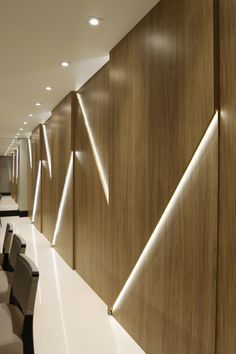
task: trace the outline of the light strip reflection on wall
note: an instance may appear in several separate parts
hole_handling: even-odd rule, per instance
[[[202,139],[189,164],[176,189],[170,200],[159,221],[144,249],[131,273],[113,306],[111,311],[115,311],[120,305],[135,278],[141,269],[145,259],[148,255],[153,247],[157,239],[162,227],[167,221],[170,214],[177,201],[188,181],[192,173],[198,164],[200,159],[204,153],[216,130],[218,126],[218,112],[216,112]]]
[[[48,164],[50,178],[52,178],[52,170],[51,157],[50,150],[49,146],[47,133],[46,128],[46,127],[43,123],[42,127],[43,129],[44,143],[45,141],[46,152]]]
[[[14,181],[15,175],[15,153],[13,153],[12,156],[12,181]]]
[[[32,170],[32,150],[31,139],[30,138],[26,139],[28,140],[28,146],[29,156],[30,166]]]
[[[38,169],[36,185],[35,192],[33,208],[32,217],[32,222],[35,222],[35,218],[38,204],[39,193],[40,189],[41,173],[41,159],[39,162]]]
[[[73,170],[73,152],[71,152],[70,160],[69,163],[66,176],[64,185],[62,195],[58,212],[58,214],[55,228],[54,233],[52,244],[52,246],[55,246],[57,237],[60,227],[62,219],[63,211],[66,199],[67,194],[71,179]]]
[[[105,175],[101,160],[99,155],[98,152],[91,128],[90,127],[87,115],[83,104],[82,99],[80,94],[77,94],[78,99],[82,113],[84,120],[85,125],[87,130],[90,142],[95,160],[98,171],[101,181],[104,192],[108,204],[109,206],[109,188],[107,179]]]

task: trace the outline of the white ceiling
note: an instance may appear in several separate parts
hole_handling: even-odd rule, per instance
[[[56,105],[69,91],[79,89],[108,59],[108,53],[119,41],[159,1],[157,0],[43,0],[39,1],[31,0],[12,1],[6,0],[1,0],[0,7],[0,155],[4,154],[20,127],[24,127],[23,136],[29,135],[36,125],[46,120],[49,116],[51,111]],[[87,19],[91,14],[104,20],[100,26],[95,28],[88,25]],[[62,68],[59,63],[64,60],[68,60],[72,64],[67,68]],[[53,91],[49,92],[44,91],[47,85],[53,86]],[[36,107],[35,102],[42,102],[42,107]],[[24,121],[28,122],[27,126],[22,125]],[[29,113],[33,113],[33,117],[28,117]]]

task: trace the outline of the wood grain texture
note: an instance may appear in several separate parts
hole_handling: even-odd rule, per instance
[[[234,0],[220,0],[220,54],[221,88],[221,115],[220,138],[220,189],[219,212],[219,256],[218,299],[217,344],[217,354],[232,354],[236,352],[236,338],[235,334],[236,330],[236,260],[235,256],[236,250],[236,239],[235,235],[236,225],[235,209],[236,201],[236,189],[235,185],[236,175],[236,99],[236,70],[235,66],[236,48],[235,38],[236,32],[236,24],[235,20],[236,4]]]
[[[148,354],[155,354],[159,353],[168,354],[176,353],[181,354],[215,354],[215,313],[216,303],[215,298],[216,284],[217,213],[218,191],[218,128],[213,135],[195,170],[189,176],[187,183],[172,209],[167,221],[163,225],[134,281],[114,315]]]
[[[43,140],[43,146],[44,154],[42,168],[42,233],[47,237],[50,242],[52,242],[56,221],[57,213],[57,209],[55,208],[55,204],[53,190],[53,183],[55,180],[55,177],[52,175],[54,178],[50,178],[49,168],[49,164],[48,164],[45,144],[44,137]],[[53,120],[51,117],[45,124],[47,137],[48,139],[50,153],[52,159],[52,141],[53,133],[52,128],[53,124]]]
[[[112,128],[111,135],[110,182],[111,234],[113,239],[112,254],[112,298],[116,299],[165,209],[214,114],[214,73],[213,28],[213,4],[211,0],[194,2],[166,0],[159,3],[112,51],[110,57],[110,83]],[[215,283],[213,279],[216,255],[216,203],[215,188],[206,194],[207,190],[215,180],[216,165],[214,166],[212,179],[208,178],[207,185],[200,176],[195,189],[188,196],[196,205],[196,214],[185,206],[183,213],[178,212],[175,220],[168,229],[168,235],[159,241],[161,251],[156,253],[156,265],[160,267],[160,274],[148,268],[154,265],[149,264],[145,270],[148,274],[140,285],[141,289],[127,298],[127,306],[119,308],[119,313],[114,313],[120,322],[148,353],[161,353],[165,354],[214,353],[214,327]],[[202,254],[201,262],[197,263],[200,254],[204,247],[204,242],[208,242],[207,246],[211,251],[206,261],[207,253]],[[175,271],[176,252],[179,257],[183,254],[183,260],[176,263],[179,273]],[[203,215],[202,209],[206,211],[209,206],[211,219]],[[203,274],[202,261],[210,268]],[[202,338],[200,328],[204,328],[207,335]],[[191,225],[198,227],[196,231],[191,233]],[[204,286],[204,297],[198,299]],[[179,339],[175,338],[188,328],[190,332],[182,333]],[[176,237],[173,250],[171,238]],[[186,231],[182,235],[183,229],[181,223],[186,226]],[[210,232],[209,239],[205,240],[207,234],[206,229]],[[201,189],[201,182],[205,192],[203,197]],[[132,300],[136,305],[132,311]],[[170,308],[174,312],[170,318]],[[185,263],[187,268],[182,275]],[[155,335],[155,329],[160,336]]]
[[[114,300],[123,286],[173,193],[214,113],[213,42],[213,5],[211,0],[194,2],[190,4],[188,0],[174,1],[167,0],[160,3],[112,50],[110,64],[112,117],[110,182],[111,198],[111,219],[113,243],[114,281]]]
[[[75,268],[79,273],[98,294],[108,303],[112,300],[110,298],[112,283],[111,250],[113,246],[112,237],[109,231],[109,207],[107,203],[102,184],[91,145],[91,143],[82,112],[78,102],[75,124],[75,222]],[[87,83],[79,91],[96,147],[96,149],[101,161],[102,167],[108,183],[109,183],[109,129],[110,125],[109,106],[109,66],[106,65]]]
[[[52,179],[50,180],[46,158],[46,153],[44,156],[42,188],[43,200],[43,232],[49,240],[52,240],[55,228],[67,172],[73,146],[73,106],[72,102],[74,99],[74,93],[70,93],[59,103],[53,111],[51,119],[46,124],[46,126],[51,154],[52,166]],[[69,265],[73,267],[73,177],[69,183],[69,187],[66,194],[65,203],[62,212],[62,217],[56,241],[56,249],[66,261]]]
[[[33,203],[32,206],[34,205],[36,187],[38,171],[39,166],[39,162],[41,159],[41,144],[42,134],[41,127],[39,124],[32,133],[31,139],[32,149],[32,168],[31,185],[32,187],[30,192],[28,193],[31,193],[31,199]],[[35,221],[34,223],[37,228],[40,232],[42,231],[42,227],[41,223],[42,223],[41,202],[41,184],[40,182],[39,194],[35,216]]]

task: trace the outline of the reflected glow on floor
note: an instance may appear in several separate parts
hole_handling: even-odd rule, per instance
[[[41,234],[37,230],[28,218],[10,217],[6,218],[2,218],[3,226],[0,230],[0,239],[2,243],[6,222],[12,222],[14,231],[20,234],[25,240],[27,245],[26,254],[37,263],[40,272],[39,285],[36,300],[34,319],[34,332],[35,354],[145,354],[127,333],[112,317],[107,315],[107,307],[102,301],[79,275],[69,267],[51,246],[50,242]]]

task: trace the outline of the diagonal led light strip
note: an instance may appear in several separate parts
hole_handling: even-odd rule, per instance
[[[98,171],[101,181],[104,192],[107,202],[108,206],[109,204],[109,188],[107,179],[105,175],[101,160],[99,155],[98,152],[92,131],[90,127],[86,112],[83,104],[82,99],[80,94],[77,94],[78,99],[82,113],[84,120],[85,125],[87,130],[90,142],[95,160]]]
[[[52,244],[52,246],[55,246],[57,237],[59,230],[62,218],[62,215],[65,203],[68,190],[70,181],[72,175],[73,167],[73,152],[71,152],[70,160],[69,163],[66,176],[64,185],[62,195],[58,212],[58,214],[55,228],[54,233]]]
[[[46,128],[47,127],[43,124],[42,126],[43,130],[44,141],[45,143],[47,159],[48,163],[49,171],[50,178],[52,178],[52,168],[51,157],[50,150],[49,146],[47,133]]]
[[[19,174],[19,151],[17,146],[16,153],[16,180],[18,180]]]
[[[30,166],[32,170],[32,150],[31,139],[30,138],[26,139],[28,140],[28,146],[29,156]]]
[[[35,218],[38,204],[39,193],[40,189],[41,173],[41,159],[39,162],[38,169],[36,185],[34,201],[33,207],[32,218],[32,222],[35,222]]]
[[[113,306],[111,311],[114,311],[118,308],[126,294],[134,279],[137,275],[145,259],[150,252],[159,235],[160,230],[169,217],[172,210],[188,181],[191,174],[196,167],[200,159],[205,152],[206,148],[214,134],[218,125],[218,110],[214,116],[203,137],[188,166],[177,187],[167,206],[162,215],[158,223],[146,245],[130,275]]]

